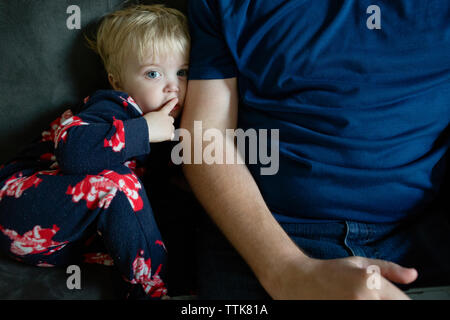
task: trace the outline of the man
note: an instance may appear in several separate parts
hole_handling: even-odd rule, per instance
[[[185,173],[196,195],[209,215],[232,246],[208,222],[203,226],[200,244],[200,297],[209,298],[344,299],[404,299],[408,297],[395,285],[438,285],[450,283],[450,230],[447,213],[440,202],[448,158],[450,109],[450,24],[450,3],[418,0],[381,1],[376,7],[368,1],[220,1],[200,0],[190,2],[190,18],[192,38],[190,77],[182,126],[194,134],[194,121],[201,120],[203,129],[215,128],[221,130],[224,143],[233,143],[226,140],[225,129],[279,129],[279,171],[274,175],[261,175],[261,165],[219,164],[185,165]]]

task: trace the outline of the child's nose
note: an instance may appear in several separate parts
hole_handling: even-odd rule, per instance
[[[165,91],[169,92],[178,91],[179,89],[179,84],[177,80],[172,80],[168,82],[165,87]]]

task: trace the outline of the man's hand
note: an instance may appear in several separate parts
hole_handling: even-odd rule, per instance
[[[268,284],[266,290],[275,299],[306,299],[310,300],[323,299],[335,299],[340,300],[355,299],[359,300],[400,299],[410,299],[390,281],[405,284],[413,282],[417,277],[417,270],[405,268],[391,262],[380,260],[356,257],[328,260],[321,260],[302,257],[279,267],[283,269],[278,280],[278,284]],[[372,273],[367,271],[370,266],[375,266],[380,273]],[[379,277],[374,279],[370,277]]]
[[[173,124],[175,119],[169,114],[176,105],[179,99],[175,98],[165,104],[160,110],[148,113],[143,116],[147,122],[149,133],[149,142],[160,142],[174,139],[175,128]]]

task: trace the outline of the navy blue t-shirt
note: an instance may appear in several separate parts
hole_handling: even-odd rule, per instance
[[[249,167],[270,209],[279,221],[302,221],[351,220],[367,222],[386,222],[397,221],[421,211],[435,199],[443,182],[448,160],[450,109],[450,1],[434,0],[341,0],[244,0],[238,1],[197,0],[189,2],[189,15],[192,38],[190,79],[219,79],[237,77],[240,100],[238,126],[243,129],[280,129],[279,170],[276,175],[261,175],[258,164]],[[368,8],[374,4],[379,8]]]

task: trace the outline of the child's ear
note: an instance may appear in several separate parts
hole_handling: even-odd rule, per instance
[[[114,75],[109,73],[108,76],[108,80],[113,89],[117,91],[123,91],[120,85],[120,82],[114,76]]]

